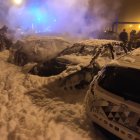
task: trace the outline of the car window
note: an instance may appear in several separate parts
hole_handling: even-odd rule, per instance
[[[105,68],[101,76],[99,77],[98,82],[99,86],[100,86],[104,89],[112,93],[125,98],[127,100],[131,100],[140,103],[140,70],[131,68],[118,67],[114,66],[110,66]]]

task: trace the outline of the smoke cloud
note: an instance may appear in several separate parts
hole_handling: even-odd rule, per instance
[[[13,5],[7,0],[3,2],[2,1],[4,0],[0,0],[0,16],[1,20],[1,24],[6,24],[12,28],[14,29],[16,28],[20,28],[25,31],[47,32],[58,33],[67,33],[73,35],[77,35],[88,36],[93,32],[103,29],[107,25],[113,21],[114,21],[117,15],[118,11],[120,7],[120,3],[119,0],[115,1],[116,0],[106,0],[108,1],[100,0],[47,0],[32,0],[26,1],[24,5],[20,7],[17,7]]]

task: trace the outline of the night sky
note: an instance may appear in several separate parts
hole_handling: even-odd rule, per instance
[[[140,0],[123,0],[121,7],[119,18],[120,21],[133,21],[136,22],[134,21],[140,22]]]
[[[90,1],[90,7],[86,7],[87,10],[90,10],[82,16],[80,14],[80,17],[86,17],[85,15],[87,14],[91,20],[91,22],[94,21],[93,18],[93,14],[96,22],[96,19],[101,19],[101,20],[97,20],[97,22],[99,21],[99,24],[108,24],[108,22],[114,22],[117,18],[119,22],[120,21],[137,22],[140,22],[140,0],[83,0],[86,1]],[[15,8],[8,2],[12,0],[0,0],[0,24],[2,25],[6,23],[11,24],[11,22],[15,25],[13,21],[16,21],[15,19],[11,19],[9,18],[14,17],[15,18],[18,12],[13,12]],[[26,6],[33,9],[32,11],[30,10],[32,12],[33,18],[34,16],[37,20],[37,23],[40,22],[40,19],[50,19],[46,21],[51,21],[50,18],[42,16],[42,13],[36,9],[34,9],[31,7],[42,7],[44,6],[44,2],[51,2],[52,0],[25,0],[26,2]],[[71,17],[73,20],[75,16],[76,18],[76,20],[74,21],[81,20],[80,18],[77,18],[78,14],[78,12],[75,12],[73,15],[73,12],[75,8],[73,6],[72,8],[74,9],[70,10],[70,8],[69,11],[73,11],[69,15],[65,17],[69,17],[71,15]],[[17,20],[17,24],[21,23],[27,23],[27,21],[31,21],[31,18],[28,18],[30,20],[27,20],[27,18],[26,14],[25,14],[26,20],[23,22],[22,18],[23,19],[24,16],[20,16],[22,19],[20,20],[17,19],[19,18],[16,18]],[[62,8],[63,6],[63,2],[62,5],[61,9],[65,9],[65,7],[67,11],[67,5],[64,5],[64,8]],[[63,17],[63,15],[58,15],[60,13],[55,11],[57,14],[58,16]],[[77,0],[67,0],[70,1],[79,1]],[[58,4],[58,1],[59,0],[53,0],[56,1],[57,3],[55,4]],[[63,22],[64,25],[70,23],[67,23]],[[64,1],[68,1],[66,0],[61,0],[61,2]],[[51,17],[54,14],[50,14]],[[13,16],[8,16],[8,15],[12,15]],[[27,12],[24,12],[22,13],[26,13]],[[55,9],[51,10],[54,11],[54,10]],[[64,12],[63,12],[61,13],[66,13]],[[45,20],[41,21],[44,22],[44,21]],[[79,3],[78,6],[79,8]],[[119,11],[119,15],[118,13]]]

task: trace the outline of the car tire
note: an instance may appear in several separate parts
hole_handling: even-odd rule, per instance
[[[116,136],[103,128],[97,124],[93,122],[94,127],[101,131],[101,132],[105,137],[107,140],[122,140]]]

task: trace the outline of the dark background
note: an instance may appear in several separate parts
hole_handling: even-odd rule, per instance
[[[129,21],[132,22],[130,21],[134,22],[132,21],[136,22],[134,21],[140,22],[140,0],[123,0],[121,6],[118,18],[120,21]]]

